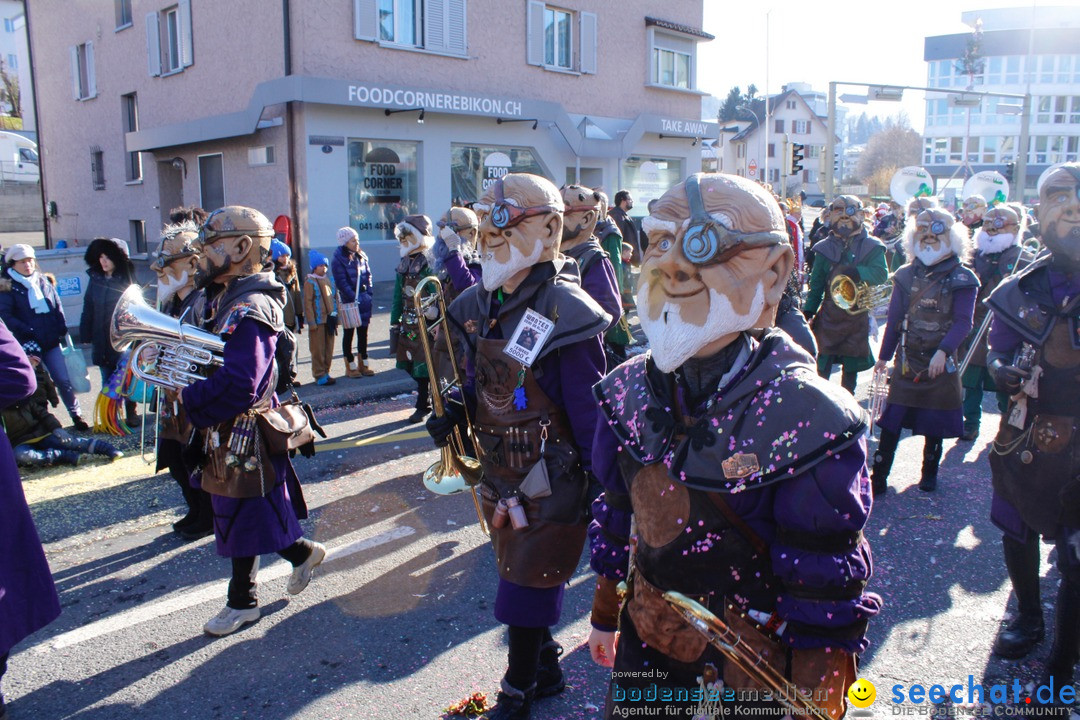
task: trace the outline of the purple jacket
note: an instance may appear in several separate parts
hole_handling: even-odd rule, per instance
[[[183,404],[191,422],[200,429],[208,428],[235,417],[253,406],[271,380],[277,336],[268,326],[249,318],[240,321],[225,344],[223,365],[210,378],[192,384],[182,391]],[[287,455],[272,457],[277,479],[276,487],[263,498],[237,499],[211,495],[218,554],[227,557],[248,557],[279,551],[294,542],[303,534],[296,518],[307,516],[298,480]]]
[[[60,609],[57,593],[45,555],[24,495],[19,474],[7,436],[0,430],[0,502],[0,655],[7,654],[15,644],[58,617]],[[36,390],[35,373],[18,342],[4,324],[0,321],[0,407],[6,407],[27,397]]]

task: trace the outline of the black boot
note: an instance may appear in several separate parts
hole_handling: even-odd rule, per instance
[[[501,682],[501,688],[497,696],[496,705],[483,716],[486,720],[528,720],[531,715],[531,706],[535,691],[535,685],[527,690],[520,690],[510,685],[505,678]]]
[[[854,396],[857,385],[857,372],[850,372],[846,370],[842,372],[841,379],[841,386]]]
[[[414,424],[424,421],[431,409],[429,393],[430,383],[429,378],[417,378],[418,388],[418,393],[415,408],[415,412],[408,418],[407,423]]]
[[[539,658],[539,664],[536,677],[536,686],[535,695],[537,699],[551,696],[561,693],[565,688],[565,680],[558,660],[563,653],[563,647],[553,639],[549,629],[544,628],[544,641],[541,647]]]
[[[1007,659],[1018,659],[1027,655],[1045,636],[1044,620],[1041,605],[1039,568],[1040,560],[1038,537],[1033,535],[1025,544],[1008,535],[1004,535],[1002,544],[1006,568],[1017,599],[1018,612],[1006,627],[999,631],[993,647],[994,654]]]
[[[892,467],[900,437],[898,433],[881,428],[881,433],[872,468],[871,476],[873,497],[877,497],[887,493],[887,479]]]
[[[1056,698],[1059,689],[1064,686],[1069,686],[1073,683],[1075,666],[1080,660],[1080,568],[1071,568],[1071,572],[1062,567],[1064,577],[1060,585],[1055,612],[1055,623],[1053,643],[1040,684],[1049,686],[1052,681]],[[1067,551],[1063,543],[1058,543],[1058,552]],[[1059,565],[1070,561],[1058,559]]]
[[[942,454],[943,442],[941,438],[927,436],[924,447],[923,461],[921,478],[918,487],[922,492],[933,492],[937,487],[938,470]]]
[[[207,536],[213,533],[213,511],[210,496],[207,492],[200,489],[194,491],[196,504],[198,509],[196,518],[191,524],[178,531],[182,538],[188,541],[193,541]]]
[[[127,400],[129,401],[125,401],[125,424],[130,428],[134,430],[139,428],[140,423],[140,419],[137,413],[137,404],[133,401]]]

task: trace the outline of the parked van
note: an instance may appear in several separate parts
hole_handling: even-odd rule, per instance
[[[40,178],[39,160],[36,143],[18,134],[0,130],[0,184],[7,182],[32,183],[39,182]]]

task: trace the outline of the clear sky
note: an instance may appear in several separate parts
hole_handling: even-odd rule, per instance
[[[924,37],[972,31],[959,20],[963,11],[1005,7],[1028,7],[1031,0],[940,0],[924,3],[868,2],[864,0],[825,0],[813,3],[799,0],[704,0],[704,29],[717,39],[699,45],[699,89],[723,98],[734,84],[744,89],[753,82],[763,94],[766,86],[766,12],[768,16],[768,89],[774,95],[787,82],[807,82],[816,90],[827,92],[830,81],[919,86],[927,85],[927,66],[923,59]],[[915,130],[923,130],[925,110],[924,94],[908,91],[902,103],[884,102],[849,106],[850,115],[866,112],[885,116],[905,110]],[[1036,6],[1080,6],[1080,0],[1032,0]],[[838,93],[865,93],[861,88],[839,88]]]

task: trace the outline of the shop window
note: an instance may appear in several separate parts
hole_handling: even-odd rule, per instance
[[[223,157],[222,153],[198,156],[201,207],[210,212],[225,206],[225,196],[223,174]]]
[[[648,202],[661,196],[668,190],[683,179],[683,160],[678,158],[667,158],[632,156],[623,161],[623,187],[629,191],[635,200],[635,208],[640,216],[646,214]]]
[[[192,25],[191,18],[191,0],[181,0],[178,4],[158,12],[151,12],[146,15],[146,29],[148,70],[149,76],[162,76],[178,73],[193,64]]]
[[[96,96],[96,80],[95,75],[93,42],[89,42],[70,47],[73,97],[77,100],[86,100]]]
[[[478,200],[494,182],[509,173],[529,173],[551,178],[551,175],[540,162],[535,151],[528,147],[496,146],[479,146],[459,144],[452,144],[451,149],[451,193],[455,202],[470,202]]]
[[[394,240],[394,228],[405,216],[419,212],[418,152],[420,143],[376,140],[348,139],[348,173],[350,208],[350,225],[358,232],[361,245],[368,241]]]
[[[546,4],[537,0],[529,0],[527,8],[527,63],[553,70],[589,74],[597,72],[597,14],[589,12],[578,12]]]

